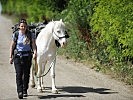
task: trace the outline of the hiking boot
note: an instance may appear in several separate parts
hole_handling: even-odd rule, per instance
[[[23,97],[27,97],[28,96],[27,91],[23,91]]]
[[[23,99],[23,93],[21,92],[18,93],[18,98],[21,99]]]

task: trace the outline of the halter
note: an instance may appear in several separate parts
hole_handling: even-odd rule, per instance
[[[58,39],[59,40],[63,38],[69,38],[69,36],[65,30],[65,35],[61,37],[59,37],[53,30],[53,32],[56,36]]]
[[[58,39],[56,40],[59,40],[63,38],[69,38],[69,34],[68,36],[67,31],[65,31],[65,35],[61,37],[58,36],[54,31],[54,27],[53,27],[52,31],[53,35],[54,33],[55,35]],[[54,24],[56,23],[54,22],[53,22]]]

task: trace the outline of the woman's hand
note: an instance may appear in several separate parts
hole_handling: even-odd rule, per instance
[[[12,64],[13,64],[13,57],[10,57],[9,59],[9,63]]]

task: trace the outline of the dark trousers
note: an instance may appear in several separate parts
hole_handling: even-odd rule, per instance
[[[25,56],[21,58],[19,56],[15,56],[17,57],[14,57],[14,64],[16,72],[16,78],[17,90],[18,94],[20,92],[27,91],[29,82],[30,72],[31,64],[32,56]]]

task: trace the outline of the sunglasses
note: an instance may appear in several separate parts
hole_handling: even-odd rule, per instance
[[[26,23],[27,24],[26,20],[24,19],[22,19],[18,22],[21,23]]]

